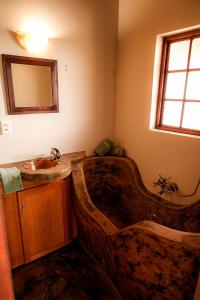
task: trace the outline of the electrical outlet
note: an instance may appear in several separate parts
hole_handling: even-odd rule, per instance
[[[12,134],[12,125],[11,120],[1,120],[1,134],[3,135],[7,135]]]

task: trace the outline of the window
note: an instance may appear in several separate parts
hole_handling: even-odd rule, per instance
[[[156,128],[164,130],[190,134],[200,135],[200,30],[195,30],[164,38],[163,45],[161,68],[159,87],[158,98],[156,121]]]

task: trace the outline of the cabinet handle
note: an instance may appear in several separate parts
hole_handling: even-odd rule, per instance
[[[21,214],[23,218],[24,216],[24,204],[21,200]]]

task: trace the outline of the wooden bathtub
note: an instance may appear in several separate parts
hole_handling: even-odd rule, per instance
[[[75,209],[81,242],[83,246],[102,264],[124,300],[152,300],[184,300],[189,300],[193,298],[196,287],[200,262],[200,200],[190,205],[173,204],[146,190],[143,184],[139,171],[135,162],[129,158],[109,157],[88,157],[73,167],[74,199]]]

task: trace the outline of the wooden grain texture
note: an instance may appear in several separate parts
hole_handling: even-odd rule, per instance
[[[5,226],[5,220],[3,206],[3,198],[1,188],[0,189],[0,299],[4,300],[14,300],[14,296],[13,291],[11,276],[10,267],[10,263],[9,259],[8,250],[7,240]]]
[[[57,65],[57,61],[48,59],[28,57],[10,55],[2,54],[2,60],[4,79],[5,88],[7,105],[8,114],[19,114],[42,113],[50,113],[50,112],[54,113],[59,112],[58,89],[58,84]],[[52,100],[52,105],[50,106],[20,107],[16,107],[15,102],[15,98],[13,84],[11,65],[13,63],[18,64],[42,66],[49,66],[51,69],[51,78]]]
[[[67,228],[67,203],[69,196],[68,181],[59,181],[39,187],[23,191],[18,193],[18,200],[20,211],[20,215],[22,234],[24,248],[25,262],[29,262],[65,245],[69,240],[69,234]]]
[[[3,196],[4,200],[4,204],[5,218],[8,241],[9,252],[11,261],[11,267],[15,267],[24,263],[24,257],[23,250],[21,233],[19,217],[19,213],[17,199],[17,193],[13,193],[11,194],[5,195]]]
[[[72,190],[71,183],[71,176],[68,176],[64,181],[66,182],[67,194],[67,221],[68,239],[69,241],[73,241],[78,235],[78,230],[76,220],[74,213],[73,202],[71,191]]]
[[[115,285],[126,300],[145,300],[149,299],[160,300],[174,299],[179,300],[192,300],[195,292],[200,264],[200,223],[199,219],[200,207],[200,200],[190,205],[176,204],[158,197],[147,190],[144,186],[136,163],[130,158],[108,157],[94,157],[86,158],[84,162],[80,162],[73,170],[74,192],[74,199],[80,239],[82,246],[96,258],[104,267]]]

